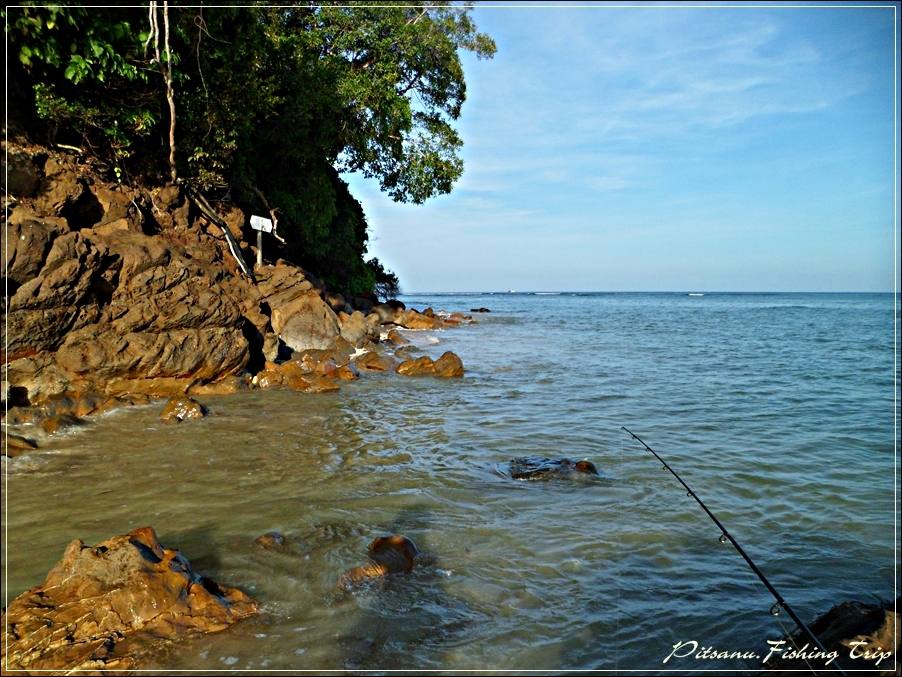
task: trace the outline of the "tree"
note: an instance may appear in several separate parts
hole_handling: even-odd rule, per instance
[[[462,173],[461,140],[454,127],[467,93],[460,52],[491,58],[496,48],[491,38],[477,31],[467,6],[419,3],[403,6],[378,7],[371,4],[231,7],[169,7],[171,57],[156,60],[163,69],[168,99],[143,48],[149,36],[146,10],[121,8],[8,7],[10,53],[20,55],[10,105],[35,113],[22,126],[80,141],[126,176],[158,177],[178,175],[203,190],[232,198],[249,208],[277,207],[289,254],[324,274],[326,269],[341,270],[344,283],[354,287],[375,282],[375,271],[364,263],[366,223],[361,210],[337,174],[345,170],[373,177],[394,200],[420,203],[433,196],[449,192]],[[172,88],[179,89],[179,153],[167,123],[175,122]]]

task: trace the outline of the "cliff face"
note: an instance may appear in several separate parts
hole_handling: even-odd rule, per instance
[[[66,392],[173,394],[247,370],[258,371],[266,359],[275,360],[281,338],[291,349],[328,348],[345,335],[353,346],[378,336],[378,318],[370,321],[346,306],[340,317],[322,298],[326,291],[297,267],[282,261],[258,270],[254,281],[242,273],[219,227],[207,220],[179,186],[144,189],[103,182],[88,166],[67,155],[9,144],[8,199],[4,213],[5,250],[3,274],[9,290],[5,308],[9,325],[3,327],[5,398],[35,404]],[[248,261],[254,260],[253,248],[243,239],[245,214],[235,208],[224,208],[219,212]]]

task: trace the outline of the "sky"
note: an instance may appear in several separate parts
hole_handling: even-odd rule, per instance
[[[479,5],[472,13],[478,27],[495,39],[499,51],[490,61],[463,56],[468,97],[457,125],[463,139],[464,174],[452,192],[419,205],[397,204],[380,192],[375,180],[346,175],[370,222],[369,252],[398,274],[404,292],[516,291],[893,291],[898,219],[894,190],[897,165],[896,9],[882,8],[641,7],[522,8]]]

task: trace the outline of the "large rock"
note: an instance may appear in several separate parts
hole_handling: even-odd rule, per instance
[[[414,310],[404,310],[396,313],[394,323],[408,329],[437,329],[442,326],[442,322],[440,318],[435,317],[422,314]]]
[[[336,315],[316,292],[310,291],[282,305],[272,307],[271,323],[274,329],[286,345],[296,351],[312,349],[328,349],[341,334],[340,326]]]
[[[240,590],[224,587],[194,571],[189,562],[179,551],[162,547],[151,527],[143,527],[91,547],[76,539],[68,546],[61,561],[51,570],[42,584],[25,592],[12,601],[3,615],[3,665],[6,670],[37,671],[100,671],[137,669],[144,658],[158,653],[161,644],[197,634],[221,631],[240,620],[258,612],[257,602]]]
[[[338,313],[341,335],[346,340],[353,345],[358,347],[363,345],[366,340],[376,340],[379,336],[379,332],[378,325],[368,322],[367,318],[361,311],[354,311],[351,315],[343,312]]]
[[[460,358],[453,352],[447,350],[439,359],[435,361],[434,367],[435,375],[440,377],[451,378],[463,377],[464,373],[464,367]]]
[[[414,376],[435,375],[435,364],[432,359],[427,356],[406,360],[397,366],[396,371],[398,374],[406,376]]]

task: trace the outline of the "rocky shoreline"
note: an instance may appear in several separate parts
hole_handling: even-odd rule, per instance
[[[3,334],[4,455],[11,457],[39,448],[46,438],[80,424],[83,418],[129,404],[146,404],[157,398],[201,397],[258,388],[278,387],[313,393],[339,390],[341,381],[353,380],[367,372],[394,371],[402,375],[462,376],[464,367],[457,356],[447,352],[437,361],[416,354],[397,329],[441,329],[474,322],[469,315],[410,310],[397,300],[376,304],[372,298],[345,299],[298,266],[282,259],[254,268],[252,277],[243,272],[257,256],[246,214],[232,205],[219,205],[215,221],[177,184],[149,189],[104,182],[88,162],[44,148],[7,144],[9,201],[4,206],[5,253],[3,274],[8,286]],[[244,266],[234,257],[227,235],[238,245]]]

